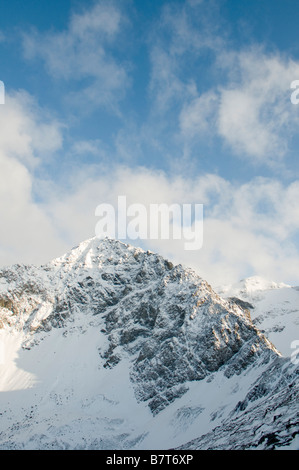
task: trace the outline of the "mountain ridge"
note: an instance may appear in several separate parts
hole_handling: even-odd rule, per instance
[[[130,422],[131,429],[121,441],[122,446],[150,445],[153,441],[155,424],[172,410],[173,416],[179,416],[177,404],[191,399],[191,414],[217,416],[219,421],[237,412],[237,403],[243,401],[249,392],[246,386],[240,399],[232,404],[229,393],[222,414],[217,410],[219,406],[216,400],[214,411],[199,404],[190,392],[195,388],[209,389],[215,377],[223,377],[224,383],[234,383],[236,377],[255,377],[255,381],[275,361],[282,365],[280,352],[253,323],[249,311],[230,299],[221,298],[207,282],[192,270],[181,265],[175,266],[160,255],[111,239],[100,240],[93,238],[83,242],[65,254],[38,268],[19,265],[0,269],[0,324],[4,333],[19,332],[18,353],[35,372],[40,371],[35,379],[20,379],[20,383],[27,383],[23,395],[30,390],[38,396],[34,403],[39,402],[47,384],[56,391],[50,400],[54,411],[58,405],[57,396],[68,396],[70,404],[74,395],[79,416],[83,413],[85,400],[103,417],[107,411],[105,407],[98,409],[97,397],[104,396],[104,403],[120,409],[119,425],[115,424],[109,442],[119,445],[117,436],[124,423]],[[56,379],[33,365],[31,358],[44,349],[46,343],[51,352],[44,357],[55,376],[55,352],[67,364],[62,350],[70,350],[69,362],[74,371],[66,379]],[[106,385],[113,381],[122,388],[120,379],[124,381],[133,415],[136,406],[147,419],[138,425],[124,410],[126,404],[122,398],[113,399],[114,391]],[[81,373],[85,359],[78,356],[79,363],[73,361],[75,343],[85,343],[91,359],[84,372],[86,384],[96,382],[80,394],[82,385],[77,382],[76,373]],[[86,430],[85,443],[73,441],[73,445],[89,448],[93,445],[107,446],[107,439],[92,445],[90,431]],[[18,430],[18,446],[28,446],[31,441],[23,437],[25,421]],[[6,381],[0,383],[9,392],[8,383],[13,383],[16,390],[20,385],[12,377],[7,366]],[[0,435],[0,446],[17,445],[7,440],[7,430],[4,426]],[[105,419],[96,427],[97,415],[89,418],[99,433],[104,433]],[[32,446],[48,446],[48,437],[44,441],[31,435]],[[74,431],[75,423],[67,425],[68,440]],[[206,417],[207,424],[211,429],[215,423]],[[180,431],[181,444],[188,441]],[[173,434],[176,427],[172,425],[168,423]],[[92,364],[93,375],[87,375]],[[38,424],[43,427],[42,421],[36,417]]]

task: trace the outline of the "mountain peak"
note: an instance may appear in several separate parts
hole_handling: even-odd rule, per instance
[[[35,417],[40,426],[44,412],[47,422],[59,428],[58,433],[78,428],[78,420],[69,423],[68,419],[78,408],[84,422],[89,423],[92,415],[103,417],[93,420],[92,434],[83,424],[88,442],[95,435],[105,435],[113,430],[112,446],[130,446],[146,438],[145,428],[151,423],[150,435],[155,436],[155,426],[159,426],[159,416],[168,416],[168,410],[176,410],[174,422],[179,423],[183,416],[198,416],[203,408],[201,397],[207,392],[207,398],[218,390],[212,385],[220,379],[227,389],[220,401],[226,400],[224,405],[211,410],[207,402],[204,406],[207,411],[205,422],[211,426],[221,422],[223,413],[228,417],[238,405],[231,396],[243,376],[245,392],[238,395],[244,409],[244,394],[248,392],[248,382],[252,383],[281,356],[271,342],[254,326],[248,312],[232,300],[220,297],[207,282],[190,269],[179,265],[175,266],[160,255],[108,238],[102,240],[91,238],[81,243],[66,254],[41,267],[8,268],[0,273],[0,322],[9,344],[12,330],[18,335],[18,353],[21,369],[32,370],[36,378],[32,392],[40,415]],[[7,363],[1,381],[5,390],[22,388],[26,382],[23,371],[16,372],[13,362]],[[60,403],[65,405],[66,426],[55,422],[56,408]],[[125,444],[117,441],[118,432],[126,440]],[[43,406],[45,395],[50,404],[50,409]],[[8,419],[8,435],[10,435],[11,409]],[[121,423],[127,423],[128,428],[126,433]],[[175,403],[181,403],[179,411]],[[193,402],[190,412],[188,403]],[[119,411],[119,420],[114,419]],[[97,442],[100,448],[105,444]]]
[[[222,286],[216,289],[218,293],[226,297],[230,296],[234,296],[243,298],[247,300],[253,297],[257,296],[264,291],[275,289],[289,288],[292,287],[282,282],[277,282],[269,280],[260,276],[250,276],[252,277],[245,278],[234,284]]]
[[[67,253],[51,261],[51,264],[55,266],[63,265],[67,266],[68,264],[71,268],[78,267],[82,267],[91,268],[99,266],[105,258],[107,259],[112,256],[115,257],[121,257],[126,253],[134,251],[144,251],[139,248],[134,247],[112,238],[106,237],[102,239],[95,237],[93,237],[82,242],[76,246],[75,246]]]

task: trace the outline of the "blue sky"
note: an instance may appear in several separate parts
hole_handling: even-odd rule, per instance
[[[90,1],[0,1],[0,79],[5,83],[6,103],[0,106],[0,173],[3,179],[0,194],[0,265],[18,262],[42,263],[62,253],[84,239],[94,236],[96,206],[101,203],[115,203],[118,195],[125,194],[131,203],[204,203],[204,241],[202,249],[196,253],[187,253],[179,243],[149,240],[141,245],[195,268],[212,283],[234,282],[243,277],[257,275],[298,285],[299,230],[299,175],[298,152],[299,107],[291,103],[291,81],[299,79],[299,48],[296,4],[291,0],[258,0]]]

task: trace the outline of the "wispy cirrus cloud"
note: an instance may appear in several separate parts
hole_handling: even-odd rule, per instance
[[[231,61],[221,61],[220,69],[223,82],[217,83],[209,90],[202,93],[198,90],[195,96],[183,103],[179,116],[180,130],[185,139],[192,138],[199,139],[205,136],[220,137],[225,145],[237,156],[252,162],[274,166],[283,160],[289,149],[289,144],[296,133],[299,125],[299,117],[294,106],[290,103],[290,84],[294,77],[299,76],[299,62],[284,58],[278,54],[270,55],[259,50],[245,50],[241,52],[230,52]],[[215,63],[215,68],[220,65]]]
[[[168,119],[180,132],[185,146],[189,147],[206,138],[218,139],[229,152],[253,165],[265,165],[273,168],[280,167],[298,130],[299,118],[295,108],[290,101],[290,84],[299,74],[299,61],[278,52],[269,52],[260,44],[245,45],[234,49],[229,37],[229,31],[219,27],[221,23],[220,16],[215,3],[197,2],[188,2],[180,6],[167,6],[164,10],[159,26],[157,38],[152,44],[151,53],[152,74],[150,83],[155,111],[160,113],[163,119]],[[214,23],[211,19],[212,10],[215,14]]]
[[[236,56],[234,69],[237,77],[241,77],[239,82],[230,82],[224,87],[219,89],[220,101],[217,118],[218,124],[218,131],[221,136],[231,147],[234,152],[246,155],[256,160],[272,164],[282,159],[287,152],[289,142],[298,129],[299,123],[298,115],[290,101],[290,84],[295,76],[299,76],[299,62],[284,58],[277,53],[272,55],[259,51],[244,51]]]
[[[47,71],[55,80],[64,80],[68,83],[69,95],[69,101],[75,104],[84,105],[86,109],[96,106],[104,106],[111,111],[118,112],[118,102],[123,96],[129,82],[125,63],[114,57],[112,46],[116,44],[125,22],[125,15],[115,2],[109,2],[99,1],[90,8],[86,8],[79,13],[73,13],[69,21],[68,27],[62,31],[51,31],[41,33],[35,30],[23,35],[23,43],[24,57],[29,60],[40,59],[44,62]]]
[[[151,70],[150,85],[151,95],[157,108],[163,111],[168,110],[173,103],[181,103],[196,96],[198,78],[196,68],[201,58],[209,51],[213,53],[223,46],[224,38],[217,34],[218,26],[213,17],[213,12],[217,15],[217,5],[212,1],[207,9],[203,1],[191,1],[179,5],[175,4],[166,4],[162,10],[161,17],[154,29],[155,35],[151,35],[150,50]]]

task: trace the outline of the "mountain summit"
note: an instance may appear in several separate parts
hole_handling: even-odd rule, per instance
[[[222,298],[195,272],[180,265],[175,266],[160,255],[114,240],[94,238],[83,242],[68,253],[41,267],[19,265],[3,268],[0,272],[0,337],[4,358],[0,366],[1,408],[0,449],[26,448],[127,449],[184,447],[189,448],[256,448],[289,447],[295,445],[299,427],[296,418],[296,403],[298,399],[297,366],[283,356],[251,320],[250,308],[235,298]],[[269,423],[260,417],[267,412]]]

